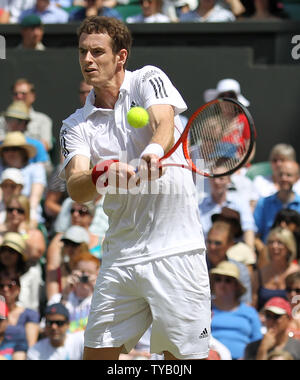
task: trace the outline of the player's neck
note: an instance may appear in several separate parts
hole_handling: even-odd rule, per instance
[[[95,97],[95,104],[94,102],[95,107],[100,108],[109,109],[113,109],[119,97],[119,94],[120,88],[124,80],[125,73],[124,71],[120,71],[110,80],[103,86],[99,87],[94,87]]]

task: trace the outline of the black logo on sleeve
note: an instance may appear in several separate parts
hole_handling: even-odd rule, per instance
[[[149,81],[152,86],[155,93],[156,98],[159,99],[164,99],[162,98],[168,97],[168,95],[166,91],[164,83],[161,77],[158,76],[158,77],[151,78]]]

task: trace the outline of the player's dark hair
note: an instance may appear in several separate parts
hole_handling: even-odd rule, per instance
[[[122,49],[126,49],[128,53],[127,61],[130,54],[132,42],[132,38],[131,33],[127,26],[121,21],[115,18],[106,17],[102,16],[92,16],[86,18],[81,24],[77,32],[78,38],[84,33],[88,34],[99,33],[106,33],[111,37],[112,41],[112,50],[115,55]]]

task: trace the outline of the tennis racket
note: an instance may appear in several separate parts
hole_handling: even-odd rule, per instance
[[[256,137],[256,133],[253,119],[250,113],[244,106],[234,99],[228,98],[220,98],[205,104],[193,113],[180,137],[171,149],[160,160],[161,167],[165,167],[174,166],[188,169],[203,176],[212,178],[230,175],[243,166],[247,161],[253,149]],[[98,177],[108,170],[111,163],[116,162],[115,160],[108,160],[97,165],[94,169],[92,174],[93,182],[96,183]],[[178,148],[182,145],[183,153],[186,160],[185,164],[172,163],[163,161],[170,157]],[[135,172],[138,173],[138,167]]]
[[[175,166],[189,169],[198,174],[211,178],[229,175],[233,173],[243,166],[247,161],[252,151],[256,137],[256,133],[253,118],[247,109],[236,100],[229,98],[220,98],[207,103],[198,109],[190,118],[183,132],[180,137],[171,149],[160,160],[162,167]],[[164,160],[171,156],[178,148],[182,144],[183,153],[186,160],[187,164],[168,163],[164,163]]]

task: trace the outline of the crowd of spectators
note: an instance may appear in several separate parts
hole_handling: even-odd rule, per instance
[[[0,359],[80,359],[83,347],[83,334],[87,321],[93,290],[102,259],[101,248],[109,220],[103,210],[104,196],[100,195],[92,202],[82,204],[74,201],[68,195],[65,182],[58,174],[62,165],[51,162],[50,151],[54,149],[51,118],[33,108],[37,96],[34,83],[20,77],[12,85],[11,103],[0,117]],[[204,195],[199,196],[199,212],[207,247],[207,263],[211,278],[212,304],[212,334],[210,359],[279,360],[299,360],[300,356],[300,171],[295,149],[290,144],[278,143],[270,150],[269,161],[264,163],[264,172],[255,173],[255,148],[246,166],[231,176],[205,180]],[[99,14],[120,18],[117,2],[104,0],[68,1],[31,0],[19,1],[0,0],[0,20],[12,23],[21,23],[22,42],[17,49],[33,48],[43,51],[43,24],[79,21],[88,15]],[[127,23],[145,22],[202,21],[232,21],[249,17],[254,19],[283,17],[282,8],[276,8],[275,1],[229,1],[199,0],[199,4],[182,1],[169,3],[159,0],[141,0],[141,13],[127,17]],[[204,101],[226,96],[236,98],[247,107],[251,104],[242,94],[240,85],[235,79],[225,78],[203,94]],[[150,354],[149,348],[151,327],[130,355],[123,355],[121,359],[156,359],[161,357]],[[83,106],[91,87],[82,81],[79,85],[78,107]],[[267,10],[262,7],[269,3]]]
[[[128,23],[143,23],[194,22],[230,22],[246,20],[259,20],[270,21],[293,18],[293,14],[286,11],[284,2],[280,0],[0,0],[0,24],[21,24],[24,40],[32,38],[40,40],[43,33],[43,24],[56,24],[82,21],[87,16],[99,15],[118,18]],[[38,49],[43,50],[43,44],[39,41]],[[24,41],[24,47],[28,47]]]
[[[83,345],[83,334],[87,321],[93,290],[102,259],[101,248],[109,222],[103,210],[104,195],[100,195],[92,202],[82,204],[74,201],[67,194],[65,181],[58,175],[62,163],[53,164],[48,153],[51,148],[51,118],[33,109],[36,96],[34,84],[21,77],[12,86],[12,102],[2,114],[0,121],[1,140],[0,153],[0,300],[3,304],[0,322],[0,357],[8,359],[80,359]],[[238,359],[251,360],[298,360],[300,356],[300,320],[299,315],[300,273],[299,258],[300,214],[299,187],[300,173],[295,149],[290,144],[280,143],[271,148],[268,162],[252,164],[255,149],[247,165],[231,176],[205,180],[198,205],[207,247],[207,264],[211,280],[212,301],[211,350],[208,360]],[[203,94],[204,101],[224,96],[236,98],[248,107],[251,103],[242,93],[240,83],[230,78],[225,78]],[[149,354],[151,327],[129,355],[122,354],[121,359],[161,359],[160,355]],[[82,81],[78,86],[78,107],[83,106],[91,87]],[[254,171],[264,163],[263,171]]]

